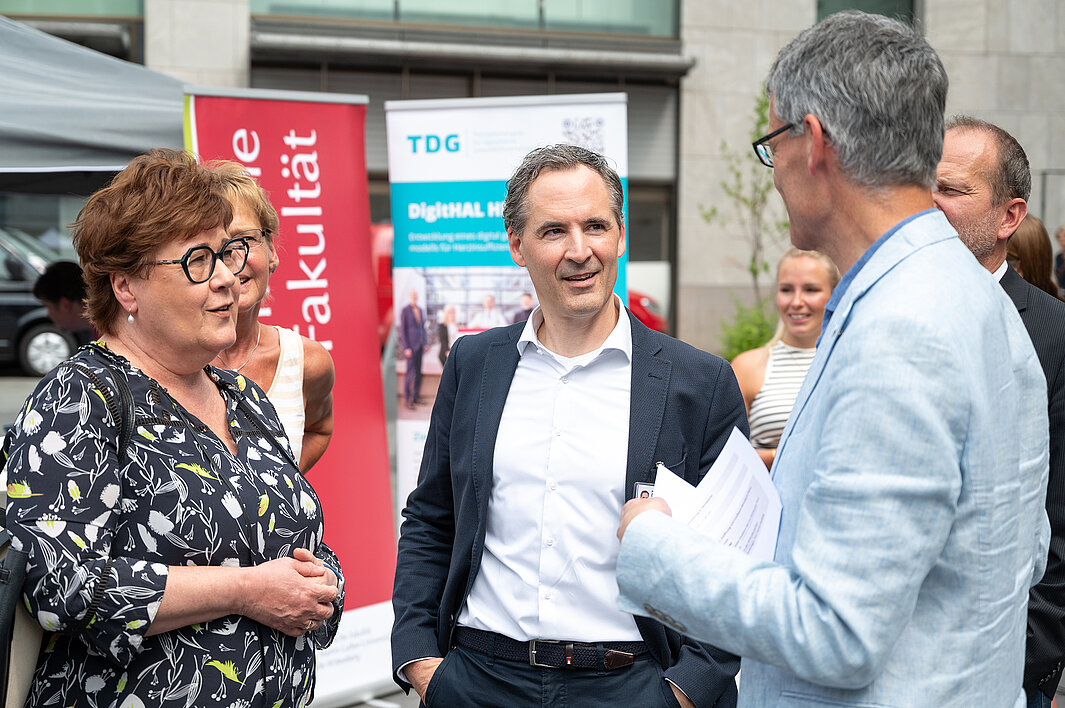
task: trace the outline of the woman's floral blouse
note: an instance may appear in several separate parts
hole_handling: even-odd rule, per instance
[[[237,614],[148,637],[144,636],[158,611],[170,565],[245,566],[292,555],[294,548],[307,547],[332,567],[340,569],[335,555],[323,542],[322,509],[312,487],[236,404],[240,397],[284,447],[288,444],[272,406],[254,383],[232,372],[207,368],[227,406],[227,418],[238,449],[236,459],[214,434],[182,408],[154,381],[108,350],[90,344],[72,358],[102,378],[106,391],[81,371],[61,366],[42,379],[19,413],[8,465],[8,522],[15,547],[28,548],[29,564],[23,592],[29,611],[46,630],[27,706],[77,706],[81,708],[138,708],[142,706],[302,706],[311,699],[314,683],[314,647],[326,647],[335,634],[344,598],[338,598],[333,618],[315,633],[293,638]],[[118,394],[106,359],[127,382],[135,404],[135,427],[124,455],[118,452],[119,427],[105,400]],[[95,598],[95,613],[86,616]]]

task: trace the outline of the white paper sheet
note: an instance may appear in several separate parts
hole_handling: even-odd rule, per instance
[[[781,501],[764,464],[747,439],[738,428],[734,428],[722,451],[696,488],[659,463],[653,495],[666,500],[676,519],[728,546],[736,547],[761,560],[772,560],[780,521]]]

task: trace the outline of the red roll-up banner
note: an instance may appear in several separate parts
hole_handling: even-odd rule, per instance
[[[340,557],[346,576],[345,614],[337,640],[329,650],[320,652],[316,706],[340,705],[390,683],[388,636],[391,620],[390,599],[396,552],[377,321],[377,304],[372,265],[365,150],[366,97],[296,92],[189,88],[185,98],[185,146],[202,161],[221,159],[240,161],[268,192],[281,221],[276,243],[281,264],[270,280],[270,294],[259,320],[289,328],[321,343],[332,355],[337,375],[334,390],[334,433],[327,452],[308,474],[324,506],[326,541]]]

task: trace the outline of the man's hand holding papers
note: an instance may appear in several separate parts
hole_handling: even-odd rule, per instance
[[[646,511],[656,510],[662,512],[668,516],[672,516],[671,508],[663,498],[656,497],[635,498],[628,501],[623,505],[619,526],[617,534],[619,541],[623,538],[625,530],[630,522],[638,515]]]
[[[653,497],[628,501],[622,509],[618,537],[622,538],[628,525],[637,515],[650,510],[660,511],[727,545],[739,548],[755,558],[773,560],[781,509],[780,499],[763,463],[745,436],[735,428],[721,453],[696,488],[659,463]]]

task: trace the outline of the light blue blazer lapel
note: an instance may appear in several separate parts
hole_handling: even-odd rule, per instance
[[[626,499],[631,499],[634,493],[635,483],[647,479],[655,463],[652,459],[656,447],[666,405],[671,373],[671,362],[658,356],[662,349],[661,345],[648,335],[648,330],[630,313],[629,317],[632,331],[632,354],[627,472],[625,490]]]
[[[837,342],[844,332],[854,306],[883,276],[908,257],[920,249],[941,241],[958,237],[956,232],[941,212],[935,211],[912,219],[884,242],[863,267],[850,285],[822,335],[815,357],[805,378],[778,445],[777,460],[781,457],[787,444],[792,429],[801,415],[813,391],[818,384]]]
[[[494,451],[501,418],[512,380],[520,358],[516,344],[522,329],[514,328],[512,335],[507,341],[493,343],[486,354],[480,384],[475,427],[473,436],[472,467],[473,482],[482,526],[486,523],[488,505],[492,487]]]

